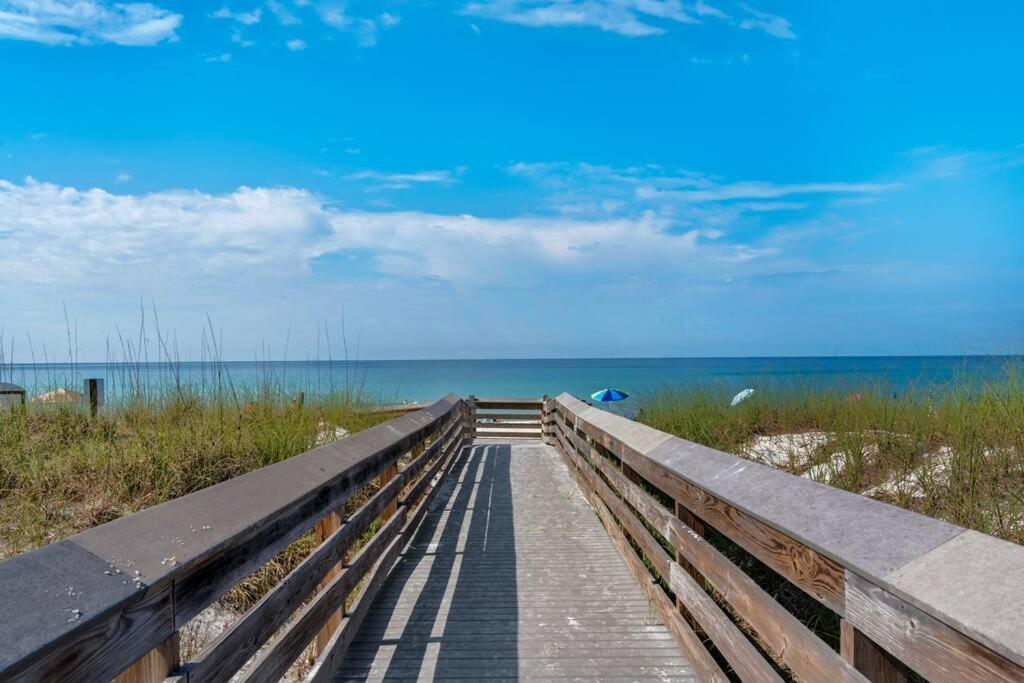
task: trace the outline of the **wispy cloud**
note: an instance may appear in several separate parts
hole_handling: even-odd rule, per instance
[[[431,170],[403,173],[389,173],[372,170],[365,170],[349,174],[344,177],[349,180],[368,182],[382,188],[391,189],[404,189],[415,185],[432,184],[449,185],[457,182],[457,177],[465,170],[461,168],[453,172],[449,170]]]
[[[301,24],[302,20],[297,16],[286,6],[277,0],[268,0],[266,5],[268,10],[274,15],[282,26],[291,26]]]
[[[649,165],[618,168],[584,163],[520,163],[507,166],[509,174],[527,179],[548,192],[548,203],[557,210],[576,215],[635,215],[652,209],[659,215],[687,224],[699,224],[718,227],[730,225],[744,214],[789,210],[796,211],[813,208],[812,201],[815,197],[857,196],[876,195],[896,189],[900,185],[892,182],[823,182],[779,183],[767,181],[729,181],[693,171],[669,171],[657,165]]]
[[[286,46],[288,50],[293,51],[301,51],[307,49],[308,45],[305,40],[299,39],[291,39],[286,42]]]
[[[233,11],[225,5],[211,14],[214,18],[231,20],[247,26],[251,26],[260,23],[262,16],[262,9],[258,8],[248,11]]]
[[[357,44],[362,47],[374,47],[377,43],[381,30],[395,26],[400,23],[400,16],[389,13],[382,13],[374,17],[357,17],[347,13],[345,4],[337,2],[328,2],[317,6],[317,10],[323,22],[334,29],[350,33],[356,37]]]
[[[744,29],[759,29],[775,37],[791,39],[796,37],[788,21],[782,17],[762,12],[744,4],[739,5],[745,16],[737,19],[719,8],[701,0],[693,4],[685,4],[679,0],[475,0],[468,3],[460,10],[461,14],[532,27],[588,27],[629,37],[644,37],[664,34],[672,24],[698,24],[707,19],[713,19]]]
[[[739,27],[744,30],[757,29],[777,38],[788,39],[796,39],[797,35],[793,31],[789,21],[783,17],[757,10],[742,2],[739,6],[749,15],[739,21]]]
[[[903,155],[910,158],[915,167],[913,178],[921,180],[934,180],[947,179],[969,174],[986,172],[1016,167],[1024,165],[1024,148],[1018,147],[1006,150],[954,150],[945,145],[936,145],[918,147],[907,151]]]
[[[172,42],[178,39],[177,32],[183,16],[149,3],[114,3],[103,0],[0,0],[0,38],[28,41],[51,45],[83,45],[110,43],[125,46],[151,46],[163,42]]]
[[[216,54],[212,55],[209,55],[204,58],[204,61],[208,63],[227,63],[231,62],[232,58],[232,53],[223,53]]]
[[[651,19],[667,20],[679,23],[694,23],[698,20],[683,8],[680,0],[483,0],[465,5],[461,11],[463,14],[534,27],[590,27],[631,37],[656,35],[665,33],[665,28],[651,23]]]

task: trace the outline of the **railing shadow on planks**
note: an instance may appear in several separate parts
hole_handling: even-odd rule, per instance
[[[340,441],[104,525],[0,563],[0,680],[91,681],[227,681],[240,672],[243,681],[277,681],[313,642],[317,659],[305,677],[315,682],[330,679],[373,600],[462,446],[472,439],[541,438],[560,453],[654,607],[703,679],[766,681],[792,676],[805,681],[898,681],[917,676],[936,681],[1024,681],[1024,548],[1016,545],[772,469],[665,434],[562,394],[557,399],[501,399],[447,396],[432,405],[390,408],[399,417]],[[319,542],[309,556],[210,645],[186,662],[179,661],[177,631],[239,582],[312,528]],[[828,645],[721,551],[719,537],[807,595],[840,622],[839,649]],[[350,496],[375,480],[380,489],[343,522],[339,513]]]

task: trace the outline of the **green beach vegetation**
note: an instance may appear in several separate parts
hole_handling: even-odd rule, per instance
[[[885,386],[854,391],[812,387],[781,389],[758,387],[750,399],[730,408],[731,391],[712,385],[666,389],[643,399],[636,418],[654,428],[803,476],[1018,543],[1024,543],[1024,377],[1019,368],[1008,368],[1005,380],[987,384],[965,383],[900,392],[898,398]]]

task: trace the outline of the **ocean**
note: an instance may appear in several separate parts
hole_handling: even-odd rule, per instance
[[[448,393],[482,396],[529,396],[556,395],[564,391],[580,397],[611,385],[639,398],[667,387],[683,387],[709,383],[732,392],[748,387],[805,387],[850,390],[876,389],[897,394],[913,389],[928,390],[956,383],[973,385],[1005,379],[1009,367],[1019,366],[1022,356],[923,356],[915,357],[679,358],[359,361],[308,362],[304,361],[198,363],[111,364],[101,363],[52,364],[12,364],[0,366],[0,381],[14,382],[27,388],[30,397],[60,385],[81,391],[83,378],[104,377],[107,400],[114,400],[132,387],[159,389],[179,382],[203,389],[231,386],[250,389],[269,383],[283,391],[315,394],[354,388],[375,400],[391,403],[429,401]]]

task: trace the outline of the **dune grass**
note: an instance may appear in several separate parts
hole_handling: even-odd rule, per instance
[[[870,388],[855,392],[813,388],[757,389],[750,399],[730,408],[731,392],[715,385],[665,390],[644,399],[636,418],[652,427],[722,450],[761,461],[801,475],[1019,543],[1024,542],[1024,377],[1018,368],[1009,368],[1004,382],[981,385],[965,383],[901,393],[897,399],[889,388]]]
[[[105,407],[94,420],[78,405],[39,406],[30,404],[25,412],[7,409],[0,420],[0,558],[64,538],[79,531],[189,493],[308,450],[338,427],[352,433],[387,418],[371,412],[369,405],[339,394],[303,404],[280,394],[260,395],[242,401],[175,394]]]

